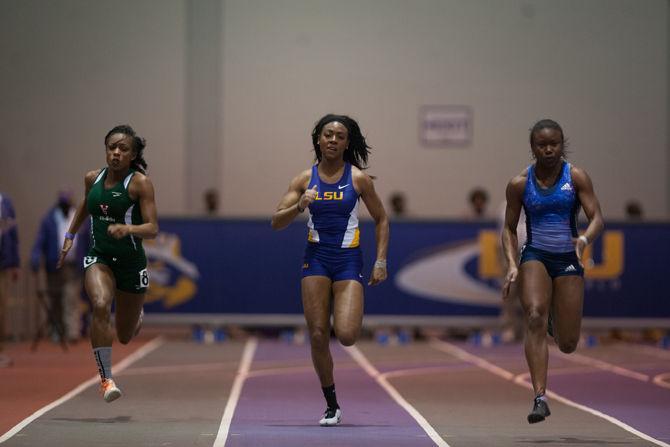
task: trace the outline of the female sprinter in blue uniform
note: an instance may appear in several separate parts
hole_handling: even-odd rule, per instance
[[[362,326],[363,302],[362,256],[359,246],[358,212],[359,198],[363,200],[376,225],[377,254],[369,285],[376,285],[387,278],[386,258],[389,235],[388,219],[381,201],[375,191],[372,178],[363,172],[367,164],[369,148],[356,121],[344,115],[326,115],[313,127],[312,138],[317,163],[293,178],[272,219],[272,228],[283,229],[299,214],[308,211],[308,241],[303,263],[301,284],[304,313],[310,337],[312,359],[328,406],[319,423],[323,426],[338,425],[342,414],[336,398],[333,371],[333,362],[329,348],[331,299],[332,303],[334,332],[340,342],[346,346],[354,345]]]
[[[505,255],[509,265],[502,291],[504,300],[508,296],[511,284],[519,278],[522,304],[526,322],[525,353],[530,372],[535,395],[532,411],[528,416],[528,423],[542,422],[550,413],[545,396],[548,362],[547,331],[553,336],[562,352],[571,353],[576,349],[580,335],[584,290],[582,255],[586,246],[600,234],[604,225],[599,203],[590,178],[586,172],[565,161],[565,139],[561,126],[554,121],[546,119],[536,123],[530,131],[530,143],[535,162],[510,181],[506,190],[507,203],[502,238]],[[521,251],[520,261],[517,251],[517,224],[522,206],[526,214],[527,240]],[[576,223],[580,207],[584,209],[589,223],[584,233],[578,235]]]

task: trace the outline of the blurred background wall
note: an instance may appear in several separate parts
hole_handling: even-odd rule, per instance
[[[326,112],[346,113],[358,120],[373,149],[369,172],[378,177],[377,188],[384,201],[396,189],[405,193],[411,218],[457,218],[463,215],[469,190],[480,185],[489,191],[493,208],[503,200],[505,183],[531,161],[527,133],[534,121],[548,116],[561,123],[571,143],[570,160],[590,172],[607,218],[622,218],[624,201],[638,198],[649,218],[667,218],[670,210],[670,152],[668,140],[670,9],[668,0],[337,0],[116,0],[112,2],[80,0],[1,0],[0,29],[0,189],[15,200],[24,260],[36,232],[39,218],[55,200],[57,188],[70,187],[82,196],[84,172],[104,166],[103,136],[116,124],[129,122],[149,143],[145,154],[156,189],[159,214],[193,216],[203,213],[202,193],[212,186],[221,192],[221,217],[269,217],[292,177],[312,163],[310,132],[315,121]],[[470,146],[453,148],[423,147],[419,137],[419,109],[425,105],[467,105],[473,112],[473,137]]]

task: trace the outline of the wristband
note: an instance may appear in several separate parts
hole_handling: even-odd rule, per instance
[[[75,234],[68,232],[66,232],[64,238],[65,236],[65,239],[73,240],[75,238]]]
[[[297,209],[299,213],[303,213],[305,210],[305,208],[301,208],[299,204],[299,201],[296,205]]]
[[[385,260],[376,260],[374,264],[374,268],[381,268],[386,269],[387,265],[387,261]]]
[[[588,238],[584,235],[580,235],[577,239],[583,241],[585,245],[588,245],[589,243]]]

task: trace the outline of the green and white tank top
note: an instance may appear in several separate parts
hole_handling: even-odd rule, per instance
[[[128,192],[128,187],[132,178],[136,171],[131,169],[125,179],[107,190],[104,185],[108,170],[104,168],[97,176],[87,196],[87,208],[91,217],[91,247],[107,255],[122,258],[144,253],[141,238],[129,235],[121,239],[116,239],[107,234],[107,227],[112,224],[129,224],[138,225],[143,223],[139,202],[131,199]]]

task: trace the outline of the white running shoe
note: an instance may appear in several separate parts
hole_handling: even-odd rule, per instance
[[[327,408],[322,418],[319,422],[320,426],[334,426],[339,424],[341,420],[342,414],[341,410],[338,407],[337,409]]]
[[[117,399],[122,396],[121,390],[116,386],[115,382],[111,379],[103,379],[100,388],[100,392],[103,396],[104,400],[109,403]]]

